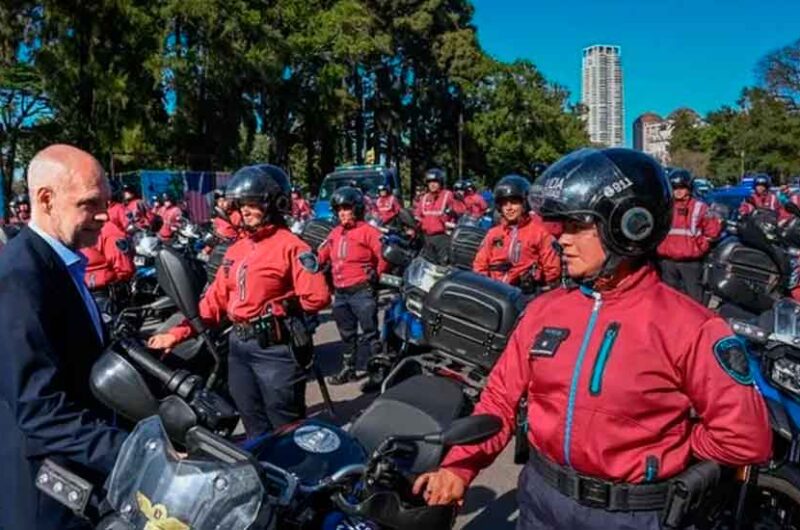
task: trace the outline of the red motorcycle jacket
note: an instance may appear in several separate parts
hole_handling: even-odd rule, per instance
[[[767,209],[777,211],[780,217],[782,208],[776,195],[768,191],[762,195],[759,194],[754,191],[752,195],[743,201],[739,209],[740,215],[746,215],[751,213],[757,209]]]
[[[441,190],[435,193],[428,192],[422,197],[415,210],[415,217],[420,221],[422,232],[426,235],[434,235],[446,233],[446,222],[454,222],[458,216],[464,213],[465,209],[464,203],[456,199],[451,191],[447,190]]]
[[[226,252],[213,282],[207,289],[199,304],[199,313],[204,325],[210,328],[216,327],[225,316],[234,323],[243,323],[267,314],[269,309],[274,316],[285,316],[282,301],[296,296],[305,312],[316,313],[330,304],[330,294],[324,275],[307,263],[315,263],[309,246],[285,227],[268,226],[235,242]],[[167,332],[181,340],[191,337],[194,333],[189,323],[185,321]]]
[[[291,216],[297,220],[305,220],[309,219],[313,216],[313,212],[311,206],[304,198],[292,199],[292,205]]]
[[[218,216],[213,217],[212,222],[213,232],[219,237],[228,240],[238,239],[240,233],[240,229],[242,222],[241,214],[236,209],[228,213],[228,219]]]
[[[118,228],[124,232],[126,232],[130,221],[127,215],[127,210],[123,204],[115,202],[110,202],[107,211],[109,221],[115,224]]]
[[[722,229],[722,223],[720,219],[709,214],[708,205],[694,198],[674,201],[672,226],[667,236],[657,248],[658,257],[679,261],[695,261],[700,259],[708,252],[711,241],[719,237]]]
[[[753,382],[742,341],[734,336],[723,319],[660,281],[652,266],[644,266],[607,291],[598,292],[587,289],[558,289],[544,294],[531,302],[489,378],[474,413],[490,413],[502,418],[502,432],[480,445],[453,447],[442,464],[470,483],[479,470],[489,465],[505,446],[513,432],[516,405],[526,392],[528,396],[529,443],[546,458],[591,477],[633,483],[665,480],[685,470],[693,457],[735,466],[763,462],[771,454],[772,436],[766,405]]]
[[[500,224],[489,229],[473,261],[473,270],[496,280],[513,285],[516,285],[523,274],[530,272],[534,281],[549,283],[557,280],[560,276],[561,267],[560,258],[553,247],[553,238],[544,227],[524,215],[519,225],[509,225],[504,219]]]
[[[333,229],[327,238],[319,247],[319,259],[321,266],[330,262],[334,287],[338,289],[342,289],[363,283],[375,281],[388,269],[388,265],[383,258],[379,231],[364,221],[357,221],[353,227],[346,227],[339,225]]]
[[[465,195],[463,201],[466,214],[473,217],[482,217],[486,212],[488,205],[480,193],[473,192]]]
[[[386,197],[380,196],[375,200],[375,212],[383,224],[386,224],[390,222],[398,215],[401,210],[401,206],[395,196],[391,195],[384,196]]]
[[[162,218],[163,224],[158,234],[159,238],[163,241],[167,241],[171,239],[175,231],[177,231],[180,225],[180,221],[183,216],[182,210],[177,206],[172,206],[168,207],[162,207],[160,214],[159,214]]]
[[[139,199],[133,199],[125,205],[126,214],[128,214],[128,218],[139,228],[147,228],[152,220],[152,218],[143,200]]]
[[[132,278],[135,271],[134,263],[130,255],[129,243],[124,232],[114,223],[109,220],[103,226],[97,241],[93,246],[79,250],[88,259],[84,280],[89,289],[99,289],[104,288],[114,283],[123,282]]]

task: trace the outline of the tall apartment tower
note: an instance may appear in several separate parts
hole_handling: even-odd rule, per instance
[[[583,49],[582,66],[582,103],[587,109],[586,123],[591,142],[609,147],[622,146],[624,142],[624,125],[623,90],[622,70],[620,61],[621,51],[620,46],[602,45],[594,45]]]

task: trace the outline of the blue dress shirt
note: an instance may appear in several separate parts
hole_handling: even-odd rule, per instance
[[[83,254],[76,253],[59,241],[43,231],[31,221],[27,226],[45,240],[66,266],[72,279],[82,298],[93,323],[101,343],[104,337],[102,324],[98,308],[92,296],[84,282],[85,272],[88,260]]]

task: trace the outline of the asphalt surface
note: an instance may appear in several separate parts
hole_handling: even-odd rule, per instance
[[[454,528],[466,530],[509,530],[515,527],[517,515],[516,500],[516,481],[521,467],[513,463],[513,444],[510,444],[491,467],[480,474],[467,493],[466,500]],[[319,387],[316,382],[309,383],[307,391],[307,400],[310,416],[318,416],[335,422],[341,425],[347,424],[352,417],[364,409],[373,401],[377,394],[361,394],[359,382],[336,387],[328,386],[337,414],[337,418],[331,418],[323,403]],[[332,374],[338,370],[341,360],[341,345],[336,328],[329,312],[321,315],[322,323],[317,330],[315,341],[317,348],[317,357],[324,374]],[[365,350],[361,349],[360,356],[361,365],[363,366]]]

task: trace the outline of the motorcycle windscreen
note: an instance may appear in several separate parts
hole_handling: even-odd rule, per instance
[[[206,461],[179,459],[158,417],[154,416],[140,422],[125,442],[106,485],[108,492],[107,500],[119,515],[128,520],[136,529],[155,528],[185,529],[224,528],[228,530],[246,530],[259,518],[265,491],[256,469],[250,463],[225,464],[218,461]]]

